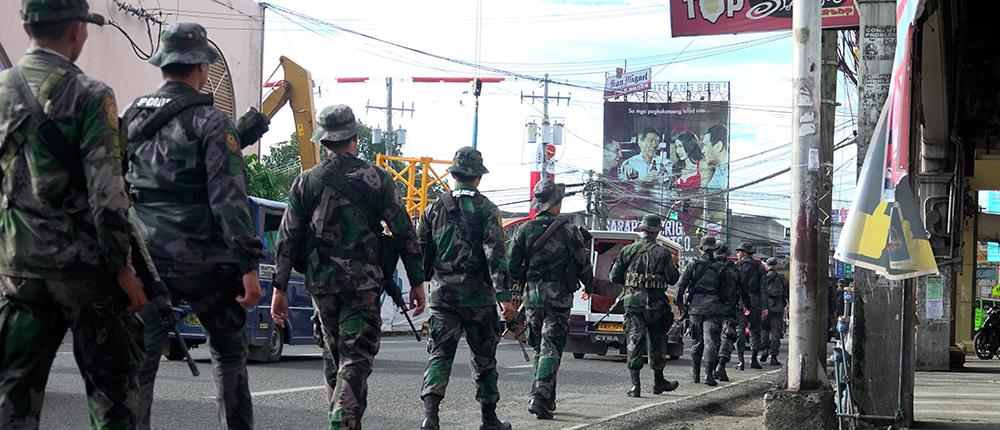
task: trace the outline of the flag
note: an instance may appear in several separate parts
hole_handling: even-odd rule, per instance
[[[910,74],[914,19],[923,2],[916,0],[899,0],[897,4],[897,42],[889,94],[876,125],[859,179],[856,195],[836,248],[835,259],[872,270],[890,280],[898,280],[939,273],[920,214],[920,210],[908,178],[910,126]]]

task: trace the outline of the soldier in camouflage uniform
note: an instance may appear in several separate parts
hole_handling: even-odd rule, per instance
[[[714,236],[706,236],[701,239],[700,248],[702,254],[700,258],[687,266],[679,282],[676,300],[689,317],[690,331],[693,342],[691,351],[692,365],[692,379],[694,383],[700,383],[700,366],[703,360],[706,364],[705,384],[709,386],[717,385],[713,374],[717,364],[722,325],[722,318],[725,313],[723,307],[724,298],[734,293],[737,285],[723,263],[717,261],[714,254],[719,245]]]
[[[741,283],[737,282],[737,287],[733,294],[729,294],[723,305],[722,334],[722,342],[719,353],[719,360],[714,375],[717,380],[725,382],[730,381],[725,369],[726,365],[731,359],[731,354],[735,346],[738,351],[739,362],[737,367],[742,371],[745,367],[744,355],[745,347],[745,337],[742,332],[744,326],[745,316],[749,309],[750,298],[748,292]],[[732,279],[738,279],[739,273],[735,263],[728,260],[730,253],[727,245],[722,244],[716,252],[716,259],[724,264]]]
[[[769,353],[770,357],[769,365],[780,366],[777,356],[780,350],[780,341],[784,333],[784,313],[788,300],[787,281],[777,270],[778,260],[770,257],[767,261],[767,272],[764,277],[762,287],[764,298],[764,308],[762,318],[763,326],[762,335],[768,342],[761,350],[760,360],[764,361]]]
[[[75,358],[85,384],[90,425],[93,429],[123,429],[135,426],[138,394],[137,372],[143,361],[142,328],[133,314],[146,306],[145,296],[129,262],[128,200],[121,181],[117,112],[113,91],[103,83],[87,76],[74,65],[87,38],[87,23],[103,24],[104,18],[90,12],[86,0],[23,0],[20,14],[32,43],[15,68],[0,73],[0,189],[0,420],[0,429],[38,429],[48,373],[68,328],[72,331]]]
[[[327,351],[337,364],[335,385],[329,398],[328,429],[360,429],[367,402],[367,380],[379,349],[381,331],[380,300],[384,278],[394,276],[381,270],[380,255],[383,246],[395,246],[399,249],[411,287],[409,299],[415,314],[420,314],[424,306],[424,274],[414,230],[399,193],[389,173],[357,158],[359,126],[351,109],[344,104],[324,108],[319,114],[313,140],[326,148],[330,155],[318,165],[302,173],[294,180],[289,193],[289,203],[280,225],[272,304],[272,319],[282,327],[288,318],[288,299],[286,292],[293,263],[305,274],[305,286],[318,310]],[[383,238],[382,221],[394,236],[391,242]],[[357,202],[357,195],[363,196],[368,200]]]
[[[633,385],[626,395],[633,397],[641,397],[640,372],[644,364],[644,355],[648,355],[651,368],[654,372],[653,394],[659,394],[676,389],[680,384],[676,381],[668,381],[664,377],[666,337],[673,321],[673,315],[666,289],[678,281],[679,273],[668,248],[657,243],[656,239],[662,228],[662,218],[653,214],[646,214],[638,228],[644,236],[638,241],[624,248],[616,259],[611,272],[611,281],[624,287],[621,298],[625,311],[625,329],[628,340],[627,350],[628,354],[627,361]]]
[[[472,364],[477,386],[476,400],[481,404],[482,422],[480,429],[510,429],[510,424],[499,420],[495,414],[500,395],[497,388],[496,349],[500,339],[497,302],[502,306],[505,319],[510,320],[515,311],[511,303],[506,258],[498,208],[477,189],[483,174],[488,173],[480,152],[470,147],[462,147],[455,153],[453,164],[447,169],[458,183],[449,195],[444,195],[427,208],[420,222],[417,235],[432,282],[430,304],[431,312],[427,347],[429,355],[421,393],[426,413],[421,429],[439,429],[438,412],[440,402],[444,398],[459,341],[464,333],[472,355]]]
[[[205,329],[213,362],[220,422],[224,429],[253,429],[253,415],[246,367],[247,345],[245,326],[247,315],[244,308],[255,306],[261,294],[257,273],[261,244],[254,234],[246,195],[243,160],[234,126],[228,117],[209,103],[175,107],[180,100],[197,100],[208,78],[209,64],[221,58],[219,52],[209,45],[206,30],[196,23],[175,23],[161,34],[161,50],[147,61],[161,70],[164,82],[154,93],[137,99],[126,111],[124,125],[128,136],[126,179],[132,199],[131,213],[148,245],[150,254],[173,298],[188,301]],[[148,306],[142,315],[146,326],[147,361],[140,375],[140,428],[149,428],[155,376],[170,327],[161,319],[155,306]]]
[[[751,242],[743,242],[740,247],[736,249],[738,260],[736,264],[740,274],[739,280],[750,295],[750,313],[749,318],[751,341],[751,362],[750,367],[754,369],[762,369],[757,358],[757,353],[763,346],[761,335],[762,324],[761,319],[764,308],[764,299],[761,286],[764,274],[764,270],[760,262],[754,259],[755,247]]]
[[[561,361],[562,353],[568,339],[570,309],[573,303],[573,295],[582,282],[585,294],[591,294],[593,287],[593,274],[589,251],[585,249],[584,239],[580,229],[563,219],[558,219],[566,186],[544,178],[536,184],[530,208],[538,212],[535,218],[519,226],[509,246],[510,272],[516,284],[523,286],[523,304],[526,314],[526,331],[529,342],[535,351],[534,364],[535,377],[528,410],[539,419],[551,419],[555,408],[557,374]],[[554,229],[546,236],[548,228]]]

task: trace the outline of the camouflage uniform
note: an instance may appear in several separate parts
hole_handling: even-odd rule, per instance
[[[783,276],[777,272],[777,260],[771,257],[768,261],[768,271],[764,277],[762,290],[765,300],[764,304],[768,312],[768,317],[763,320],[764,328],[762,336],[769,341],[761,350],[761,361],[769,353],[771,358],[770,365],[781,365],[777,360],[777,356],[780,350],[780,341],[784,333],[784,314],[788,299],[787,282]]]
[[[662,373],[666,363],[665,352],[668,332],[673,322],[673,315],[667,294],[667,287],[678,282],[679,273],[673,261],[669,249],[645,236],[636,243],[626,246],[617,257],[611,272],[611,282],[625,286],[621,298],[625,311],[625,329],[628,340],[627,351],[627,362],[632,376],[633,388],[628,394],[639,398],[639,372],[644,364],[644,355],[648,354],[650,365],[654,372],[654,393],[658,394],[676,388],[676,382],[665,382]],[[651,214],[644,217],[639,229],[644,232],[660,232],[662,228],[662,218]]]
[[[707,236],[702,238],[700,247],[703,252],[699,259],[688,265],[678,284],[677,300],[684,304],[686,312],[690,319],[690,330],[693,343],[691,352],[692,362],[692,379],[696,384],[700,379],[700,365],[704,357],[706,364],[706,372],[705,385],[715,386],[714,370],[717,363],[721,332],[722,317],[724,313],[722,298],[736,290],[735,282],[724,264],[715,260],[714,252],[718,245],[714,237]]]
[[[15,89],[11,70],[0,73],[0,166],[2,177],[0,203],[0,364],[0,429],[37,429],[49,370],[68,328],[72,330],[74,354],[85,384],[90,427],[97,429],[123,429],[135,426],[138,388],[137,371],[143,360],[141,326],[126,310],[130,302],[117,282],[116,273],[128,265],[128,203],[121,179],[115,97],[108,86],[86,75],[63,55],[45,48],[30,48],[17,64],[31,91],[68,143],[80,152],[70,157],[80,161],[86,180],[82,183],[73,182],[67,170],[53,154],[48,142],[43,142],[26,106]],[[101,16],[90,14],[86,0],[24,0],[20,14],[25,23],[38,24],[67,18],[103,24]]]
[[[761,290],[761,286],[764,274],[764,269],[761,263],[752,257],[755,252],[753,244],[749,242],[743,242],[737,250],[748,253],[736,263],[740,273],[739,281],[750,294],[750,308],[751,312],[749,318],[752,357],[751,358],[751,368],[760,369],[757,359],[757,353],[763,346],[761,335],[762,324],[761,315],[764,308],[764,298]]]
[[[382,271],[379,259],[382,246],[390,246],[374,232],[370,222],[374,216],[328,185],[328,175],[342,175],[347,186],[363,190],[363,195],[372,199],[380,210],[379,217],[387,223],[398,247],[411,285],[417,288],[424,282],[424,276],[414,230],[399,194],[388,172],[373,166],[349,152],[335,152],[315,167],[302,173],[294,180],[289,193],[289,203],[280,226],[273,286],[282,290],[286,289],[294,261],[304,261],[305,285],[318,311],[328,352],[337,364],[335,386],[330,397],[328,428],[359,429],[367,404],[367,380],[380,347],[381,321],[379,301],[384,277],[393,275]],[[324,109],[317,118],[318,128],[312,139],[325,145],[348,140],[357,135],[358,125],[350,108],[344,105],[336,105]],[[328,367],[326,373],[328,386],[333,369]]]
[[[569,316],[574,294],[582,283],[587,294],[591,293],[593,286],[593,273],[589,253],[584,247],[584,240],[579,228],[565,221],[539,248],[533,244],[556,220],[557,216],[548,210],[561,202],[565,193],[565,186],[546,179],[536,183],[531,208],[539,213],[534,219],[519,226],[509,246],[510,272],[516,284],[524,286],[523,291],[527,338],[535,353],[533,362],[535,374],[531,395],[533,411],[542,418],[550,417],[556,399],[556,383],[563,350],[568,340]]]
[[[419,224],[417,236],[432,283],[429,302],[431,311],[427,349],[429,354],[421,394],[426,404],[439,402],[445,395],[459,342],[464,332],[472,355],[472,365],[477,387],[476,398],[484,413],[483,421],[496,421],[495,409],[500,397],[497,385],[496,348],[500,339],[497,302],[510,302],[507,262],[498,208],[471,184],[459,183],[449,196],[454,207],[449,206],[448,197],[440,198],[427,208]],[[480,152],[470,147],[462,147],[456,153],[448,172],[474,178],[489,172],[484,166]]]
[[[737,282],[735,291],[727,297],[723,307],[724,313],[722,321],[722,341],[719,352],[719,361],[715,373],[716,378],[722,381],[728,381],[729,377],[725,370],[725,366],[731,359],[732,351],[736,348],[738,352],[740,370],[744,370],[745,337],[742,330],[745,325],[744,309],[749,308],[750,304],[750,296],[743,283]],[[734,262],[728,260],[729,253],[727,245],[722,245],[716,254],[716,258],[724,264],[732,279],[739,279],[739,272]]]
[[[253,427],[253,415],[246,367],[247,345],[245,326],[246,312],[235,298],[243,292],[241,275],[257,270],[261,244],[254,234],[246,195],[243,160],[233,124],[223,112],[211,106],[199,105],[186,108],[157,129],[145,127],[147,121],[171,100],[197,94],[197,90],[182,82],[167,80],[153,94],[138,98],[127,110],[125,116],[128,138],[126,181],[133,201],[131,211],[163,280],[175,300],[187,300],[204,327],[213,361],[219,416],[223,428],[248,429]],[[157,68],[172,64],[198,64],[215,62],[221,55],[207,43],[206,29],[195,23],[175,23],[161,34],[162,49],[148,61]],[[144,313],[147,360],[140,374],[140,428],[149,428],[155,378],[170,327],[160,318],[155,306],[149,305]]]

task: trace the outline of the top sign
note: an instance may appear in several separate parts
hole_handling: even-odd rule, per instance
[[[672,37],[744,33],[787,30],[792,30],[792,0],[670,0]],[[830,29],[858,27],[861,19],[854,0],[823,0],[821,15],[823,28]]]
[[[632,93],[650,90],[653,87],[651,81],[652,77],[651,68],[624,73],[619,68],[615,74],[607,77],[604,92],[604,99],[609,99]]]

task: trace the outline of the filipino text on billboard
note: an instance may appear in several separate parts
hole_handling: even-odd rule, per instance
[[[729,183],[729,102],[707,102],[636,103],[628,102],[605,102],[604,107],[604,149],[603,172],[609,183],[602,198],[608,212],[609,230],[633,231],[645,213],[656,213],[664,218],[663,235],[681,244],[684,257],[695,257],[700,236],[707,234],[722,236],[727,217],[727,190]]]
[[[785,30],[792,30],[792,0],[669,0],[672,37],[744,33]],[[821,14],[823,27],[831,29],[858,27],[860,16],[854,0],[824,0]]]

